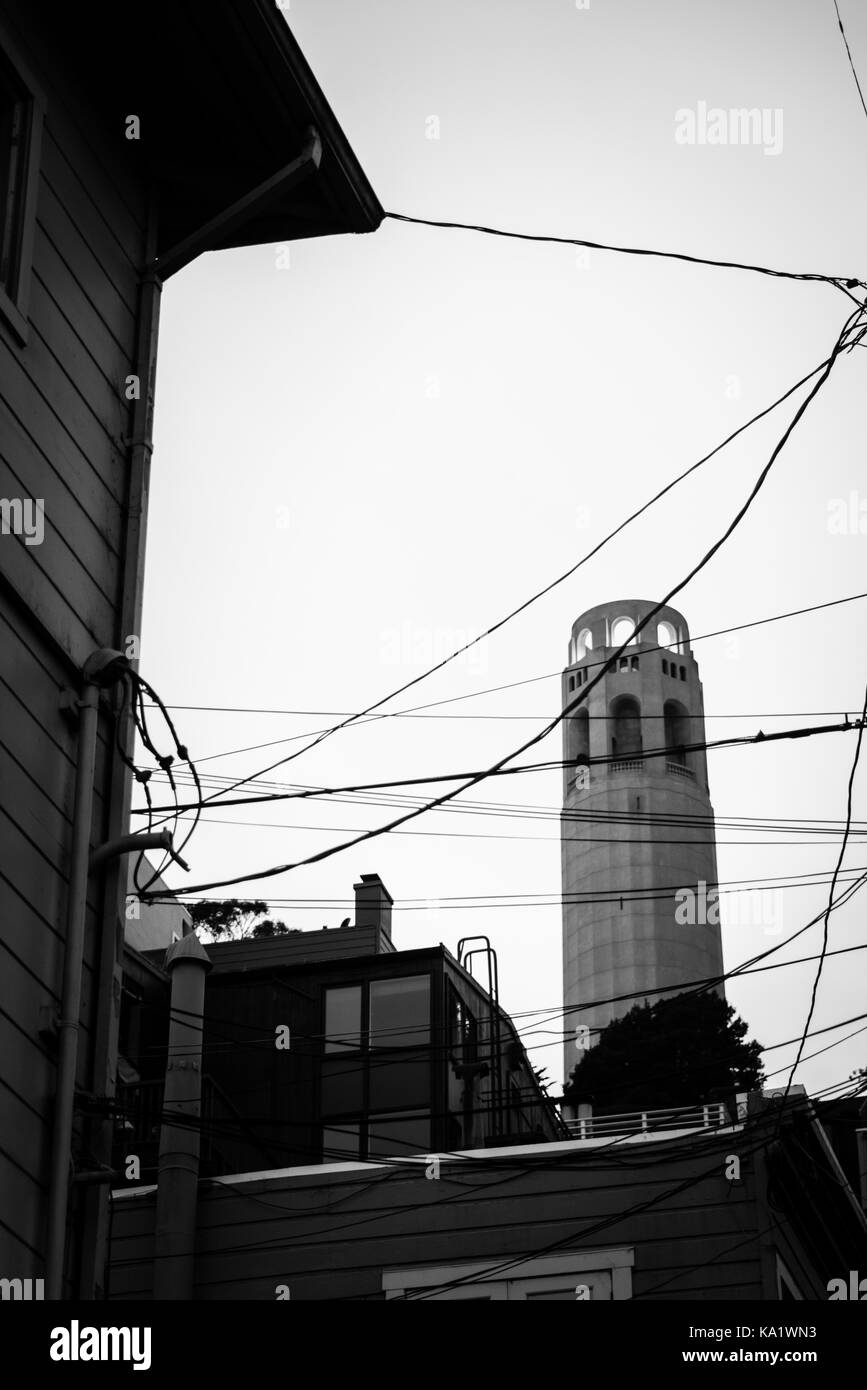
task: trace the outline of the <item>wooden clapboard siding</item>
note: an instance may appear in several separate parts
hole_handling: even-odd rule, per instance
[[[27,1273],[30,1269],[37,1271],[43,1268],[41,1253],[42,1232],[39,1217],[40,1203],[34,1199],[44,1195],[44,1188],[29,1169],[24,1171],[5,1151],[4,1136],[0,1136],[0,1172],[2,1176],[4,1200],[0,1212],[0,1252],[3,1258],[3,1268],[15,1272],[14,1277],[41,1277]]]
[[[79,508],[99,536],[106,551],[116,556],[122,546],[122,508],[120,498],[93,469],[89,459],[82,454],[46,401],[34,387],[24,368],[20,353],[10,351],[8,343],[0,343],[3,350],[0,359],[5,364],[3,398],[3,447],[10,466],[33,469],[33,485],[38,485],[43,475],[39,470],[43,465],[54,472],[65,489],[63,500],[64,510]]]
[[[76,732],[60,710],[61,690],[71,682],[71,672],[38,627],[0,592],[0,844],[0,1051],[3,1061],[0,1097],[0,1184],[5,1196],[0,1244],[4,1249],[4,1267],[23,1277],[44,1275],[41,1252],[43,1211],[49,1159],[55,1074],[54,1049],[38,1033],[45,1009],[60,1006],[69,844],[75,780]],[[87,1086],[97,929],[97,898],[92,894],[88,907],[78,1074],[79,1085]],[[99,838],[106,812],[102,791],[109,763],[108,729],[102,728],[98,740],[93,839]]]
[[[125,396],[125,377],[109,376],[89,347],[86,321],[72,321],[53,297],[47,284],[38,275],[33,277],[30,294],[30,322],[32,331],[70,380],[93,420],[104,430],[108,443],[119,453],[125,453],[124,437],[128,434],[130,405]],[[123,470],[111,470],[102,479],[104,486],[118,501],[123,502]],[[116,357],[106,361],[107,372],[117,372]]]
[[[117,645],[124,548],[124,510],[128,489],[126,443],[131,409],[123,391],[125,379],[134,369],[138,276],[144,245],[144,198],[87,123],[85,94],[75,92],[44,32],[37,34],[23,55],[47,94],[25,347],[1,333],[0,494],[45,499],[45,539],[41,546],[27,546],[17,537],[2,537],[2,571],[18,602],[0,594],[0,834],[4,848],[0,870],[0,1043],[4,1060],[0,1107],[4,1269],[23,1277],[43,1275],[44,1199],[50,1150],[55,1070],[52,1046],[39,1035],[40,1011],[60,1000],[77,735],[59,710],[60,691],[78,681],[76,670],[95,646]],[[89,1084],[99,943],[98,883],[88,900],[78,1067],[79,1085]],[[111,764],[106,720],[100,720],[92,841],[101,841],[108,831],[105,792]],[[26,7],[15,5],[19,41],[31,22]]]
[[[42,789],[51,792],[55,784],[68,787],[68,808],[71,814],[72,785],[69,776],[75,767],[75,731],[61,709],[61,693],[70,686],[71,672],[66,662],[27,640],[28,632],[0,591],[0,650],[2,657],[0,668],[0,739],[15,752],[15,746],[27,750],[27,767],[34,773]],[[100,727],[98,745],[100,758],[108,757],[107,729]],[[96,797],[101,800],[101,790],[96,788]],[[19,729],[15,727],[18,720],[22,721]]]
[[[86,349],[87,353],[107,380],[121,386],[121,378],[134,369],[132,361],[118,356],[119,346],[82,288],[69,272],[62,257],[37,221],[34,238],[34,268],[31,295],[36,294],[37,300],[34,310],[40,323],[38,294],[40,287],[51,299],[62,287],[61,302],[54,302]],[[108,486],[117,481],[109,474],[105,480]]]
[[[573,1249],[626,1248],[634,1251],[633,1297],[742,1299],[761,1297],[755,1194],[750,1180],[733,1188],[720,1172],[710,1175],[700,1139],[695,1152],[683,1158],[661,1143],[656,1161],[649,1168],[558,1166],[552,1157],[536,1165],[526,1150],[473,1180],[471,1167],[443,1164],[439,1181],[426,1181],[423,1164],[413,1171],[369,1168],[336,1172],[280,1174],[249,1182],[225,1182],[217,1191],[199,1193],[196,1299],[274,1299],[277,1284],[289,1284],[292,1299],[381,1298],[383,1270],[427,1264],[450,1266],[461,1260],[491,1262],[539,1253],[567,1239]],[[151,1284],[153,1194],[117,1198],[111,1284],[113,1298],[147,1297]],[[681,1193],[672,1190],[690,1178],[698,1181]],[[663,1198],[656,1207],[641,1210],[654,1197]]]
[[[0,649],[4,653],[0,675],[0,745],[30,779],[26,808],[29,815],[38,816],[39,797],[46,798],[71,822],[76,752],[76,732],[61,708],[61,696],[70,679],[69,672],[55,660],[40,660],[26,639],[27,634],[17,630],[0,593]],[[93,796],[97,819],[102,814],[104,799],[100,788],[110,754],[109,730],[103,725],[99,730],[97,748],[97,771],[100,779]]]
[[[137,272],[131,264],[126,271],[126,294],[115,284],[103,263],[103,257],[114,244],[109,233],[104,227],[95,247],[90,243],[79,229],[78,218],[85,213],[88,205],[82,189],[74,187],[67,192],[74,199],[70,205],[64,204],[44,177],[40,182],[37,218],[40,228],[54,247],[68,274],[74,279],[114,339],[117,349],[129,359],[134,349],[137,293]]]
[[[69,123],[63,108],[55,107],[61,121],[52,120],[51,110],[47,113],[41,163],[43,183],[51,195],[40,202],[38,215],[43,226],[51,233],[56,225],[55,216],[67,218],[74,212],[76,238],[70,238],[70,228],[63,223],[59,227],[62,247],[81,264],[93,263],[95,273],[91,280],[98,295],[106,295],[106,303],[124,310],[128,333],[134,336],[137,306],[136,280],[138,272],[141,230],[132,218],[128,219],[125,244],[123,231],[117,233],[111,216],[106,216],[101,191],[103,174],[85,155],[79,143],[77,155],[70,153]],[[123,119],[118,119],[117,148],[130,147],[123,137]],[[100,197],[94,197],[94,189],[100,189]]]
[[[126,444],[131,408],[124,395],[125,378],[134,371],[140,267],[143,261],[146,217],[145,193],[131,168],[120,115],[117,132],[109,132],[92,116],[87,99],[33,9],[19,2],[2,7],[2,21],[46,95],[33,249],[27,344],[22,348],[6,333],[0,334],[0,371],[4,384],[0,429],[9,474],[0,478],[6,494],[45,498],[46,534],[43,547],[5,545],[7,578],[38,619],[80,665],[94,645],[116,645],[124,537],[124,508],[128,488]]]
[[[22,537],[13,536],[3,537],[3,555],[5,576],[23,598],[35,591],[50,608],[54,621],[66,625],[76,622],[88,635],[91,645],[112,645],[108,637],[114,630],[115,606],[110,597],[86,567],[75,547],[75,529],[69,524],[75,507],[51,506],[61,500],[51,495],[56,491],[51,478],[42,480],[50,485],[41,493],[34,493],[25,486],[17,471],[9,466],[0,452],[0,494],[4,497],[37,497],[44,505],[44,538],[41,544],[28,545]],[[103,582],[118,578],[116,574],[103,576]],[[27,469],[32,486],[34,469]]]

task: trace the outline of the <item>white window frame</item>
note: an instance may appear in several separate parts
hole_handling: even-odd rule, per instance
[[[479,1263],[465,1261],[453,1264],[383,1270],[382,1285],[386,1299],[396,1299],[417,1293],[422,1298],[428,1290],[430,1301],[469,1301],[478,1298],[487,1301],[527,1301],[527,1295],[576,1289],[581,1284],[589,1286],[591,1300],[629,1300],[632,1296],[632,1272],[634,1253],[632,1247],[568,1252],[545,1256],[529,1256],[505,1269],[500,1268],[514,1258],[504,1254],[501,1259]],[[442,1288],[457,1280],[467,1281],[455,1288]]]
[[[0,285],[0,320],[12,334],[17,344],[24,347],[28,338],[28,310],[37,199],[40,170],[42,131],[46,104],[43,90],[36,81],[6,29],[0,24],[0,50],[19,81],[30,95],[30,120],[27,155],[21,210],[21,241],[19,250],[17,286],[14,298]]]

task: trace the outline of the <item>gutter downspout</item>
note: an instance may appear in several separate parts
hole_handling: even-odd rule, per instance
[[[205,950],[194,933],[172,944],[165,957],[164,968],[171,973],[170,1022],[160,1144],[155,1226],[153,1295],[155,1300],[189,1301],[193,1298],[200,1144],[200,1127],[202,1076],[201,1071],[205,977],[212,965]]]
[[[86,926],[88,883],[90,872],[97,866],[142,848],[161,847],[173,855],[171,834],[165,831],[126,836],[101,846],[90,854],[100,693],[122,671],[125,657],[108,649],[99,649],[85,662],[83,693],[76,703],[80,714],[70,873],[68,893],[61,1012],[58,1024],[58,1054],[49,1187],[45,1286],[47,1299],[60,1300],[63,1296],[71,1155]]]
[[[49,1186],[46,1261],[46,1299],[55,1300],[62,1298],[71,1146],[81,1004],[81,991],[85,935],[90,843],[92,821],[99,698],[100,686],[86,680],[78,706],[80,715],[70,871],[68,895],[61,1014],[59,1022],[58,1058]]]
[[[124,438],[128,461],[128,480],[122,589],[116,640],[125,647],[128,635],[140,636],[149,485],[152,448],[161,285],[158,273],[144,269],[141,275],[135,350],[127,369],[140,377],[140,395],[133,403],[129,432]],[[127,882],[124,872],[108,871],[103,895],[104,931],[95,988],[95,1024],[91,1089],[95,1095],[113,1099],[116,1093],[117,1060]],[[107,1190],[96,1186],[85,1200],[80,1298],[94,1300],[103,1298],[109,1245],[110,1208]],[[117,837],[129,828],[133,778],[120,757],[112,756],[108,834]],[[97,1160],[110,1167],[114,1124],[108,1117],[94,1120],[90,1133],[90,1148]],[[143,267],[153,260],[157,243],[156,199],[151,195],[142,254]],[[118,731],[122,748],[132,758],[134,745],[134,723],[127,708]],[[137,670],[137,659],[129,663]]]

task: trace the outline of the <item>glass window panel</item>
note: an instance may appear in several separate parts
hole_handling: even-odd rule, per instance
[[[332,988],[325,990],[325,1051],[330,1052],[350,1047],[359,1047],[361,1039],[361,985],[348,987]]]
[[[409,1154],[427,1153],[430,1147],[430,1115],[425,1113],[385,1116],[372,1114],[369,1118],[369,1130],[368,1153],[371,1158],[402,1153]]]
[[[360,1154],[360,1126],[356,1124],[348,1124],[340,1126],[323,1127],[323,1162],[336,1162],[349,1158],[358,1158]]]
[[[364,1061],[359,1053],[343,1053],[322,1058],[321,1112],[325,1115],[336,1115],[360,1112],[364,1109],[363,1094]]]
[[[400,1109],[404,1110],[424,1107],[430,1104],[430,1058],[427,1053],[422,1056],[414,1055],[386,1059],[383,1054],[370,1058],[369,1083],[369,1105],[372,1110]]]
[[[382,1047],[420,1046],[429,1043],[430,991],[430,976],[418,976],[374,981],[370,982],[370,1047]]]

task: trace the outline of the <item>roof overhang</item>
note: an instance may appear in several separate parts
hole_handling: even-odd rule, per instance
[[[159,210],[157,258],[191,241],[193,253],[376,229],[385,214],[277,4],[270,0],[158,0],[144,7],[105,6],[104,2],[66,12],[69,62],[77,64],[97,107],[111,117],[121,141],[129,113],[140,118],[140,139],[128,141],[127,152],[155,193]],[[103,47],[107,35],[112,41],[113,54]],[[187,262],[182,256],[166,273]]]

